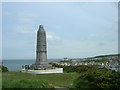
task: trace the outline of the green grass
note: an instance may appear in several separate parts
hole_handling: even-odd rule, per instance
[[[3,72],[2,74],[2,78],[3,84],[2,84],[4,88],[12,88],[10,87],[17,88],[28,88],[26,87],[35,88],[42,88],[49,87],[47,88],[55,86],[62,87],[72,87],[70,88],[74,87],[72,86],[74,79],[75,79],[80,75],[77,73],[66,73],[50,74],[32,74],[20,72]]]
[[[2,72],[0,70],[0,90],[1,90],[2,86]]]

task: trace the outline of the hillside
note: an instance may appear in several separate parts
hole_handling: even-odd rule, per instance
[[[95,56],[96,58],[99,57],[109,57],[114,56],[112,57],[116,56],[120,56],[120,54],[111,54],[109,55],[103,55]]]
[[[3,86],[1,87],[6,88],[52,88],[57,86],[58,87],[72,87],[73,80],[77,78],[80,75],[77,73],[73,72],[69,73],[65,73],[51,74],[32,74],[20,72],[15,72],[16,71],[12,72],[3,72],[2,75],[2,82],[3,80],[2,84]]]

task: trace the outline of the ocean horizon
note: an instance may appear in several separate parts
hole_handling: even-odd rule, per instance
[[[31,65],[35,63],[36,59],[17,59],[13,60],[9,59],[6,59],[2,60],[3,67],[4,66],[6,66],[7,67],[9,71],[21,71],[22,67],[22,65]],[[52,62],[62,60],[60,59],[48,59],[48,62]]]

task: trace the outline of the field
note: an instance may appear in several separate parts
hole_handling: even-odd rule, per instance
[[[54,87],[62,87],[66,88],[64,87],[68,88],[67,87],[71,88],[74,86],[72,85],[75,78],[76,79],[79,75],[79,74],[75,72],[70,73],[66,73],[50,74],[31,74],[20,72],[16,71],[18,72],[13,71],[15,72],[9,71],[11,72],[3,72],[2,75],[2,82],[3,82],[2,84],[4,88],[42,88],[49,87],[47,88]]]
[[[2,73],[0,71],[0,90],[1,90],[2,86]]]

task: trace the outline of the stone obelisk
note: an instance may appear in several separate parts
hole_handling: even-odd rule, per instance
[[[44,29],[44,27],[45,26],[41,25],[40,24],[39,29],[37,32],[37,42],[36,55],[36,60],[35,64],[38,65],[47,65],[48,64],[47,61],[47,53],[46,40],[46,33]]]
[[[47,49],[46,45],[47,47],[46,42],[46,33],[44,29],[43,25],[40,25],[38,30],[37,33],[37,40],[36,55],[36,60],[34,64],[30,65],[25,65],[25,68],[22,69],[23,72],[33,73],[36,74],[51,73],[63,73],[63,68],[58,68],[51,66],[53,65],[48,64],[47,59]]]

